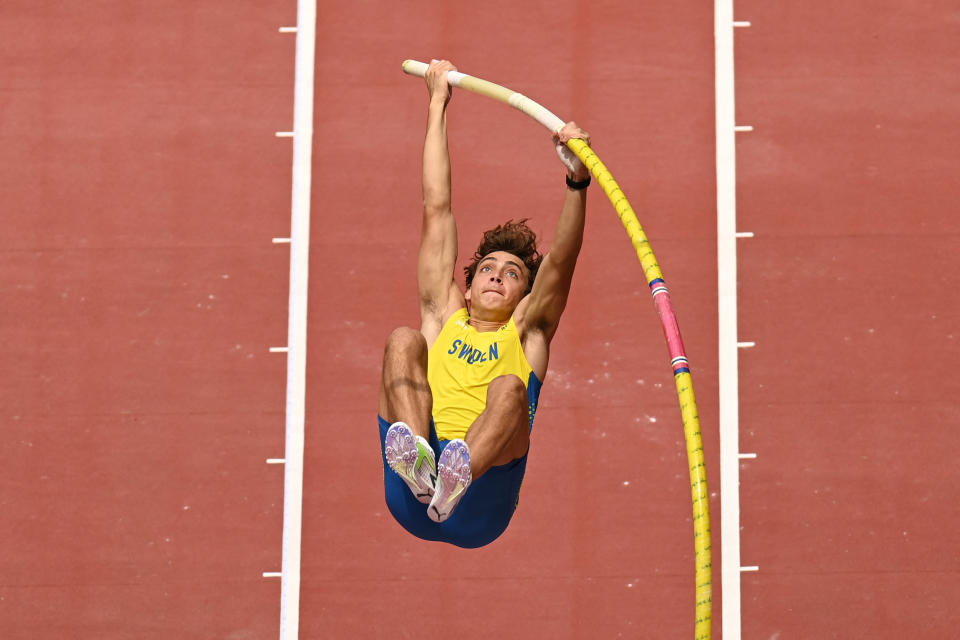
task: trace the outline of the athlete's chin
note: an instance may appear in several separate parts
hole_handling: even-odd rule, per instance
[[[497,313],[512,313],[512,311],[516,306],[516,304],[511,304],[510,301],[502,297],[491,300],[485,300],[481,308],[486,311],[496,314]]]
[[[506,322],[511,317],[516,305],[512,306],[508,304],[494,305],[486,304],[482,306],[473,306],[471,310],[471,315],[478,319],[494,322]]]

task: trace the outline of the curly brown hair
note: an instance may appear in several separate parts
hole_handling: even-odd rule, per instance
[[[543,257],[538,251],[536,234],[526,225],[527,217],[516,222],[510,220],[505,223],[485,232],[471,263],[464,267],[464,271],[466,278],[466,286],[469,290],[480,261],[489,254],[496,251],[504,251],[512,254],[520,258],[530,273],[526,293],[530,292]]]

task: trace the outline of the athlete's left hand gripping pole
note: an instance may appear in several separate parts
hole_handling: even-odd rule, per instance
[[[456,71],[448,71],[448,81],[452,86],[462,88],[502,102],[519,110],[532,117],[552,132],[557,132],[565,125],[564,121],[534,101],[519,93],[497,84]],[[425,63],[413,60],[405,60],[402,66],[404,72],[408,74],[423,77],[429,66]]]

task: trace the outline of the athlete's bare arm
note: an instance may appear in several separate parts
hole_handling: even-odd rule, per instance
[[[435,341],[445,321],[455,309],[464,306],[462,293],[455,283],[454,276],[458,248],[457,229],[451,206],[451,171],[447,140],[446,110],[451,96],[451,88],[447,81],[447,71],[456,69],[449,61],[432,61],[424,77],[430,97],[426,133],[423,152],[423,214],[421,243],[419,251],[417,272],[421,317],[421,331],[430,346]]]
[[[535,372],[542,379],[546,371],[549,354],[549,345],[555,334],[567,301],[577,260],[582,244],[585,223],[586,201],[586,189],[576,190],[568,187],[552,244],[540,267],[531,293],[522,301],[515,314],[515,318],[522,337],[525,353]],[[571,121],[565,125],[555,137],[555,141],[562,143],[574,138],[583,138],[589,145],[589,135]],[[589,178],[589,172],[578,160],[567,173],[572,181],[581,181]]]

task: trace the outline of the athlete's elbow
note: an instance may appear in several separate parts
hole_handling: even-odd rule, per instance
[[[581,247],[580,241],[566,246],[556,246],[552,247],[550,253],[552,264],[561,275],[561,279],[569,281],[572,277],[574,271],[578,260]]]
[[[424,189],[423,206],[424,216],[433,216],[442,215],[450,212],[451,208],[451,201],[448,193],[444,193],[439,190],[435,191]]]

